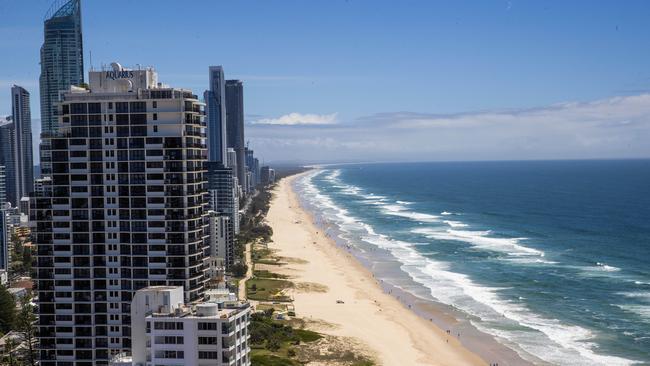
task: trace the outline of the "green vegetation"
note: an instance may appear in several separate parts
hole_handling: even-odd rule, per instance
[[[251,318],[250,333],[251,337],[250,339],[252,351],[251,356],[252,364],[257,366],[294,365],[301,365],[301,363],[293,359],[296,355],[295,347],[303,343],[315,342],[323,337],[320,334],[312,331],[301,329],[295,329],[285,322],[272,319],[273,309],[269,309],[264,312],[253,314]]]
[[[16,316],[16,307],[15,300],[12,294],[5,287],[0,285],[0,332],[5,334],[13,329],[14,324]]]
[[[255,270],[253,273],[254,276],[260,278],[281,279],[286,279],[289,277],[288,276],[268,271],[269,270]]]
[[[251,355],[251,359],[252,365],[259,366],[299,366],[303,364],[285,357],[277,356],[271,353],[256,350],[252,349]]]
[[[16,235],[12,233],[11,240],[13,248],[11,255],[10,271],[10,275],[17,275],[19,276],[24,275],[28,276],[31,270],[33,258],[32,257],[32,249],[24,245],[25,241]]]
[[[252,300],[263,301],[276,301],[281,302],[290,301],[292,300],[281,292],[284,290],[293,287],[293,283],[289,281],[283,280],[253,277],[246,282],[247,298]]]
[[[37,319],[34,313],[34,308],[28,295],[21,298],[20,305],[17,310],[14,297],[2,286],[0,286],[0,330],[4,333],[11,331],[14,336],[7,339],[4,349],[0,350],[0,364],[5,365],[28,366],[32,366],[36,365],[36,337],[34,325]]]
[[[248,266],[244,263],[235,263],[235,264],[231,266],[230,271],[231,271],[233,276],[239,278],[241,278],[245,276],[248,269]]]

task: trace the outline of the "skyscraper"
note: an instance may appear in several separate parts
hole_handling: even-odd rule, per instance
[[[209,161],[214,162],[221,162],[225,167],[226,161],[226,150],[227,146],[226,133],[226,111],[225,84],[223,68],[220,66],[209,66],[209,90],[205,91],[204,96],[206,104],[207,123],[208,145]]]
[[[52,169],[50,187],[33,194],[29,218],[34,222],[33,240],[37,248],[35,274],[39,318],[38,327],[40,366],[76,366],[107,365],[111,354],[131,350],[130,306],[135,291],[150,286],[182,286],[185,301],[190,302],[202,297],[205,279],[204,255],[208,247],[207,193],[204,186],[204,164],[207,159],[203,105],[191,91],[159,85],[153,69],[129,70],[114,62],[113,69],[89,73],[89,90],[71,87],[62,97],[59,107],[59,125],[56,133],[48,136]]]
[[[15,126],[13,118],[9,117],[0,121],[0,162],[5,168],[5,192],[6,202],[11,202],[13,206],[17,206],[20,198],[18,195],[16,184],[8,184],[8,182],[15,182],[16,178],[16,171],[14,154],[15,152]]]
[[[33,155],[30,106],[30,94],[22,87],[15,85],[11,88],[14,131],[14,157],[15,175],[13,182],[8,181],[8,184],[15,184],[17,197],[15,202],[11,203],[17,205],[21,198],[29,195],[33,190],[34,181],[33,172]]]
[[[236,174],[239,182],[245,181],[245,157],[244,114],[243,91],[243,83],[239,80],[226,80],[225,92],[226,96],[227,146],[234,149],[237,157],[237,167]]]
[[[5,169],[3,165],[0,165],[0,273],[5,275],[8,273],[10,261],[9,239],[6,215],[4,207],[6,199],[5,188]],[[0,282],[4,283],[3,276],[0,274]]]
[[[236,178],[233,174],[231,168],[224,167],[221,163],[213,162],[207,163],[207,185],[210,196],[210,208],[219,214],[229,217],[226,236],[227,240],[226,247],[226,266],[228,267],[234,263],[234,235],[239,232],[239,204],[235,184]]]
[[[67,89],[71,85],[78,85],[84,82],[82,36],[80,0],[69,0],[58,6],[62,1],[57,1],[48,12],[44,24],[44,41],[40,51],[41,63],[40,87],[42,132],[47,133],[52,132],[57,126],[56,104],[59,97],[59,92]]]

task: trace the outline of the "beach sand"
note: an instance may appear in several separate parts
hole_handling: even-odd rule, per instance
[[[319,331],[336,336],[351,337],[363,344],[367,352],[381,365],[487,365],[488,363],[462,345],[454,334],[450,334],[415,314],[392,296],[384,292],[371,273],[344,249],[340,248],[313,223],[310,215],[302,209],[296,195],[290,187],[295,175],[280,181],[274,192],[274,197],[266,220],[273,229],[273,242],[268,245],[288,263],[273,271],[289,274],[296,287],[292,292],[297,316],[310,320],[333,324],[329,327],[322,327]],[[337,303],[338,299],[345,303]]]

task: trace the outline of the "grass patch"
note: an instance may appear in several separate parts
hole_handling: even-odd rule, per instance
[[[275,320],[272,317],[273,309],[267,309],[266,311],[255,313],[251,316],[251,321],[249,329],[250,333],[251,359],[253,365],[302,365],[295,359],[297,354],[296,347],[302,344],[317,341],[323,337],[318,333],[306,330],[293,328],[288,322]]]
[[[269,279],[253,277],[246,282],[247,298],[258,301],[291,301],[290,297],[282,294],[283,290],[293,287],[293,283],[289,281],[277,279]]]
[[[313,342],[318,340],[322,338],[322,335],[316,332],[308,330],[302,329],[294,329],[294,334],[299,338],[301,342]]]
[[[254,276],[260,278],[282,279],[286,279],[289,277],[286,275],[284,275],[268,271],[269,270],[255,270],[253,273]]]
[[[253,262],[259,264],[272,265],[282,265],[286,263],[281,262],[279,258],[274,258],[272,259],[264,259],[256,260]]]
[[[265,352],[261,352],[255,349],[251,349],[251,362],[253,366],[298,366],[302,365],[302,364],[292,359]]]

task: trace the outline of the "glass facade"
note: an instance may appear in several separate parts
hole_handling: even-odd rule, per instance
[[[70,85],[79,85],[84,82],[83,69],[83,55],[81,17],[80,0],[69,0],[61,5],[57,1],[48,13],[44,25],[44,40],[41,50],[41,63],[40,88],[42,133],[53,133],[57,126],[56,104],[59,98],[59,92],[68,89]]]

